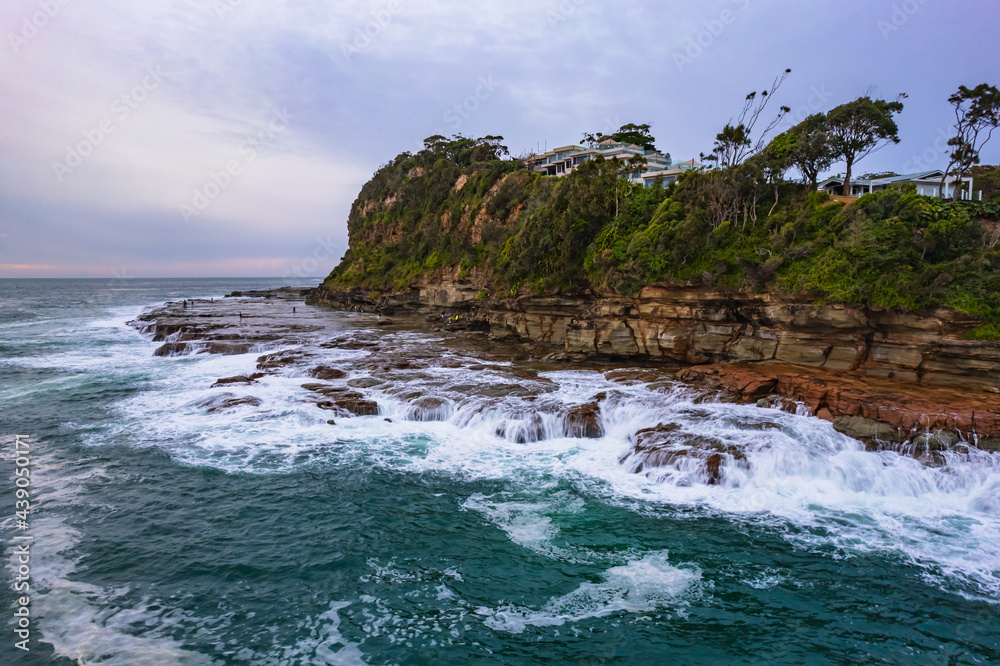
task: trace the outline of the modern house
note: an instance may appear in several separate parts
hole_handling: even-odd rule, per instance
[[[912,185],[916,188],[916,193],[927,196],[938,196],[939,188],[944,172],[940,170],[933,170],[918,173],[869,179],[852,179],[849,196],[861,196],[867,193],[903,186]],[[844,195],[843,188],[843,176],[835,176],[819,183],[818,188],[833,195]],[[960,179],[962,183],[960,195],[961,200],[982,199],[982,192],[974,193],[972,176]],[[951,176],[945,180],[944,185],[941,189],[941,197],[949,199],[953,197],[955,184],[959,179]]]
[[[605,159],[617,159],[624,163],[636,155],[646,158],[646,166],[627,175],[632,182],[652,186],[657,177],[662,177],[664,182],[671,182],[684,170],[701,168],[701,165],[693,160],[679,164],[672,163],[670,154],[645,149],[635,144],[625,144],[608,138],[594,146],[588,147],[576,145],[563,146],[541,154],[528,156],[524,159],[528,166],[537,172],[551,176],[561,176],[572,172],[583,163],[600,155]]]
[[[675,163],[665,169],[646,171],[641,174],[640,178],[645,187],[652,187],[658,179],[662,179],[663,184],[667,184],[675,180],[682,173],[686,171],[700,169],[704,166],[696,160],[692,159],[684,162]]]

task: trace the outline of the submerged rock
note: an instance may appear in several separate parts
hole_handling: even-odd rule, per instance
[[[479,389],[479,395],[492,398],[503,397],[524,397],[536,395],[543,391],[523,385],[509,384],[493,384]]]
[[[645,383],[657,382],[664,379],[663,374],[651,371],[638,369],[621,369],[617,370],[611,370],[604,373],[605,378],[609,380],[626,384]]]
[[[347,381],[347,385],[354,388],[359,388],[363,389],[381,385],[385,383],[385,380],[373,377],[361,377],[359,378],[355,378]]]
[[[261,377],[264,376],[263,373],[255,373],[249,376],[243,375],[234,376],[219,379],[214,382],[211,388],[222,386],[237,384],[244,384],[248,385],[257,383],[256,380]]]
[[[496,435],[509,441],[520,444],[536,442],[546,439],[546,434],[543,419],[537,411],[519,410],[511,413],[495,430]]]
[[[185,342],[167,342],[154,351],[154,356],[161,357],[170,357],[184,355],[191,352],[191,346]]]
[[[596,401],[572,408],[564,417],[564,431],[567,437],[580,438],[600,438],[604,436],[604,430],[600,415],[600,409]]]
[[[234,341],[210,341],[203,343],[204,345],[197,353],[207,353],[223,355],[239,355],[249,353],[251,346],[250,342]]]
[[[1000,438],[981,438],[976,443],[977,448],[988,451],[1000,452]]]
[[[850,437],[863,441],[875,440],[884,442],[903,443],[906,439],[906,435],[887,423],[859,416],[841,416],[833,419],[832,424],[835,430]]]
[[[308,374],[312,377],[323,380],[341,379],[348,375],[345,371],[325,365],[320,365],[310,370]]]
[[[345,387],[338,387],[327,384],[313,383],[302,384],[302,388],[329,397],[360,396],[361,394],[353,391]]]
[[[268,371],[273,370],[293,364],[304,359],[306,355],[302,352],[289,350],[291,351],[284,351],[267,354],[258,357],[256,369]]]
[[[341,349],[352,350],[359,350],[378,346],[378,343],[374,342],[360,341],[346,341],[342,343],[331,344],[332,347]],[[328,345],[320,345],[324,347]]]
[[[674,423],[667,423],[635,432],[635,444],[618,459],[631,473],[642,473],[649,477],[658,479],[670,474],[695,476],[708,485],[717,485],[723,480],[727,461],[747,467],[746,455],[735,445],[725,443],[715,438],[684,432],[681,425]]]
[[[542,357],[541,361],[552,362],[564,362],[581,363],[586,361],[590,358],[586,353],[578,352],[572,352],[561,351],[557,352],[553,352]]]
[[[207,409],[208,413],[215,413],[231,409],[240,406],[252,406],[254,407],[262,405],[260,399],[252,396],[246,396],[239,398],[227,398],[220,401]]]
[[[317,406],[323,409],[338,411],[347,415],[363,416],[378,415],[378,406],[376,402],[365,399],[363,395],[356,392],[344,391],[344,392],[327,395],[332,399],[318,402]]]
[[[335,402],[340,408],[357,416],[374,416],[378,415],[379,411],[378,405],[375,401],[363,399],[340,399]]]
[[[420,398],[413,402],[407,413],[407,419],[415,421],[444,421],[452,414],[452,406],[450,401],[441,398],[429,396],[425,396]]]
[[[946,453],[965,455],[969,453],[971,444],[961,441],[954,433],[942,430],[934,430],[920,433],[906,440],[896,441],[885,439],[863,439],[867,451],[891,451],[904,455],[912,457],[929,466],[941,466],[948,463]]]

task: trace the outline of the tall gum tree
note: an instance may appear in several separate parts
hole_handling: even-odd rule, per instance
[[[872,99],[870,95],[866,95],[836,107],[827,113],[827,125],[830,141],[836,156],[845,161],[846,165],[843,194],[850,195],[850,188],[852,171],[855,164],[876,150],[890,143],[899,143],[898,128],[893,116],[901,112],[903,108],[902,100],[907,96],[902,94],[894,101]]]
[[[800,172],[809,187],[809,191],[816,191],[819,174],[829,168],[835,159],[834,152],[827,129],[827,123],[826,114],[818,113],[807,117],[786,132],[789,136],[792,143],[792,149],[790,157],[792,165]]]
[[[1000,124],[1000,91],[994,86],[983,83],[972,89],[962,85],[947,100],[953,105],[956,119],[954,126],[956,133],[947,143],[953,148],[949,154],[949,162],[939,184],[939,196],[943,196],[943,188],[948,175],[955,175],[956,181],[953,191],[953,200],[958,201],[960,197],[960,182],[980,161],[980,151],[991,137],[992,133]]]
[[[611,134],[597,133],[585,133],[582,138],[583,142],[593,146],[608,138],[621,143],[637,145],[645,150],[656,151],[655,138],[651,133],[651,124],[638,124],[628,123],[620,127],[618,131]]]
[[[755,128],[769,102],[791,72],[789,68],[774,79],[770,88],[759,93],[751,92],[745,97],[744,104],[739,115],[731,119],[717,135],[711,154],[705,155],[703,152],[700,156],[703,161],[714,162],[718,167],[725,169],[739,165],[751,157],[760,153],[767,144],[768,136],[791,109],[786,106],[781,106],[777,115],[763,130],[755,140],[751,139]]]

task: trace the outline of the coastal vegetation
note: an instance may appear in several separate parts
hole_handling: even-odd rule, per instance
[[[846,204],[816,190],[817,175],[837,161],[854,163],[878,144],[898,140],[893,116],[901,111],[903,103],[865,98],[810,117],[768,141],[743,122],[728,125],[717,138],[715,156],[724,155],[725,166],[683,173],[675,182],[644,187],[623,177],[623,163],[598,157],[559,178],[541,176],[516,159],[506,159],[501,137],[430,137],[419,153],[403,153],[382,167],[362,189],[349,217],[350,249],[326,282],[333,288],[405,289],[446,269],[468,277],[473,271],[484,286],[481,299],[565,290],[631,294],[650,282],[704,286],[723,291],[778,291],[827,302],[917,312],[946,307],[975,316],[982,322],[971,334],[979,338],[1000,340],[1000,197],[996,183],[998,169],[978,165],[978,152],[960,157],[965,171],[984,178],[990,201],[947,201],[903,188],[874,192]],[[649,125],[626,125],[620,133],[637,133],[652,147]],[[763,95],[748,99],[748,118],[759,117]],[[785,177],[793,168],[803,176],[801,183]]]

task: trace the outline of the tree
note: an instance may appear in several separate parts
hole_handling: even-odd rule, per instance
[[[846,165],[843,193],[849,196],[852,170],[856,163],[874,151],[890,143],[899,143],[898,128],[892,115],[902,112],[903,107],[901,100],[907,96],[903,93],[893,102],[880,99],[872,99],[869,93],[853,101],[838,106],[827,113],[827,125],[835,156],[845,161]]]
[[[980,165],[971,167],[969,174],[974,178],[974,184],[982,193],[983,200],[988,201],[995,198],[1000,200],[1000,166]]]
[[[504,156],[509,156],[509,151],[507,147],[503,145],[504,137],[499,135],[488,135],[476,140],[477,148],[474,154],[475,161],[502,160]]]
[[[655,151],[655,139],[651,134],[651,124],[634,124],[630,123],[621,126],[617,131],[611,134],[597,133],[585,133],[582,138],[583,142],[593,146],[607,139],[611,139],[624,144],[635,144],[646,150]]]
[[[632,173],[641,172],[647,164],[646,158],[641,155],[633,155],[626,161],[621,161],[616,157],[611,160],[616,170],[617,178],[614,189],[615,201],[615,217],[618,217],[620,210],[620,204],[631,188],[632,184],[629,178]]]
[[[472,163],[499,160],[509,154],[508,148],[501,143],[505,137],[495,135],[491,135],[481,138],[474,138],[466,137],[460,134],[456,134],[450,139],[442,135],[434,135],[424,140],[424,149],[438,156],[447,158],[460,166],[467,166]]]
[[[954,175],[956,180],[953,190],[953,201],[959,201],[961,181],[980,160],[980,151],[989,140],[993,132],[1000,124],[1000,91],[995,87],[983,83],[971,89],[961,84],[956,92],[947,99],[954,107],[956,121],[954,126],[956,133],[947,143],[953,148],[949,154],[949,162],[939,185],[939,196],[941,196],[944,184],[949,175]]]
[[[441,152],[448,143],[447,137],[437,134],[424,139],[424,149],[433,152]]]
[[[786,69],[783,73],[776,77],[769,90],[749,93],[746,97],[741,112],[735,119],[731,119],[717,136],[711,155],[701,155],[702,160],[716,162],[720,168],[732,167],[740,164],[763,149],[767,135],[779,124],[781,120],[790,110],[787,106],[780,107],[779,113],[761,133],[755,142],[752,137],[755,127],[773,95],[790,73],[791,69]]]
[[[779,186],[783,182],[785,173],[793,164],[793,158],[797,149],[798,137],[790,132],[785,132],[778,135],[756,156],[747,161],[749,165],[752,161],[759,168],[763,180],[773,188],[774,201],[768,213],[769,217],[778,203],[779,197]]]
[[[801,174],[809,187],[809,191],[815,191],[817,187],[818,175],[830,167],[834,160],[834,152],[827,129],[827,119],[825,114],[820,113],[809,116],[786,132],[789,136],[794,148],[790,156],[792,164]]]

